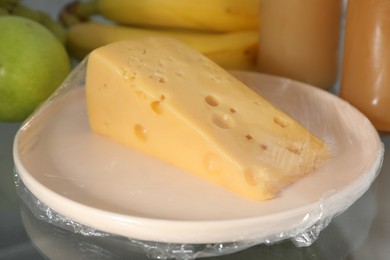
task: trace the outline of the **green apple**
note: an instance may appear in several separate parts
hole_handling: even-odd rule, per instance
[[[32,20],[15,16],[0,16],[0,121],[19,121],[23,120],[33,112],[35,108],[52,94],[59,86],[68,74],[71,68],[70,60],[65,48],[57,38],[47,29],[40,24]]]

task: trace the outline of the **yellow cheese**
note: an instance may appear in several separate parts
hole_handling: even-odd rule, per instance
[[[87,66],[86,87],[87,105],[90,124],[94,131],[132,148],[176,166],[188,172],[205,178],[247,198],[261,200],[273,198],[280,190],[311,172],[317,167],[319,162],[329,156],[329,150],[326,144],[314,136],[303,127],[220,67],[196,51],[175,40],[164,38],[149,38],[147,39],[117,42],[97,49],[90,54]]]

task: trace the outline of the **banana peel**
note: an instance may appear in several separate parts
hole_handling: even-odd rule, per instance
[[[181,41],[205,55],[225,69],[252,70],[256,70],[257,51],[259,39],[258,30],[250,30],[221,33],[214,33],[194,31],[170,30],[124,26],[112,24],[105,24],[91,21],[77,24],[68,28],[66,44],[69,52],[73,57],[79,60],[83,59],[86,55],[94,49],[116,41],[146,37],[170,37]]]
[[[258,29],[259,25],[260,0],[200,0],[194,1],[172,0],[165,1],[157,0],[93,0],[91,1],[77,1],[69,3],[65,9],[61,13],[61,19],[67,20],[69,16],[77,17],[83,21],[88,20],[92,17],[97,15],[120,24],[143,27],[148,26],[154,26],[164,28],[172,28],[191,29],[205,31],[222,32],[248,30]]]

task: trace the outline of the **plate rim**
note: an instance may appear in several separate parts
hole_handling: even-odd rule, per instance
[[[191,234],[201,228],[209,230],[227,229],[229,227],[234,230],[239,226],[248,226],[261,223],[270,218],[289,219],[295,221],[295,226],[289,230],[282,230],[290,234],[289,236],[285,235],[279,239],[285,239],[292,235],[296,235],[317,223],[341,213],[356,201],[360,196],[364,194],[376,177],[379,172],[382,162],[384,150],[384,146],[378,135],[376,141],[379,143],[378,152],[374,162],[372,162],[370,171],[360,175],[351,183],[342,190],[338,192],[323,195],[320,200],[300,207],[277,213],[268,214],[264,216],[258,216],[218,220],[173,220],[141,217],[112,212],[101,209],[91,207],[70,199],[57,193],[45,186],[28,173],[19,155],[19,149],[18,151],[20,137],[26,124],[24,122],[21,127],[17,132],[14,139],[13,151],[15,168],[26,187],[41,201],[59,213],[82,224],[104,232],[111,233],[136,239],[175,243],[211,243],[228,242],[245,239],[264,241],[262,240],[269,238],[269,234],[260,234],[253,232],[247,231],[245,235],[242,234],[237,236],[233,234],[227,235],[222,234],[218,235],[212,235],[208,234],[197,237]],[[93,212],[105,219],[109,219],[114,220],[110,228],[101,227],[96,221],[86,221],[74,214],[71,216],[66,214],[59,206],[52,202],[53,198],[59,198],[62,202],[66,202],[67,207],[76,207],[85,211]],[[348,190],[360,183],[362,178],[368,175],[370,180],[365,179],[364,183],[366,186],[357,193],[352,195],[352,199],[343,202],[343,207],[333,209],[325,214],[322,209],[324,201],[334,201]],[[361,117],[366,118],[361,112],[343,100],[328,91],[311,86],[302,82],[298,82],[301,87],[308,88],[314,91],[320,91],[324,94],[329,95],[332,99],[343,102],[354,110],[354,113],[358,113]],[[254,72],[233,71],[232,75],[242,74],[253,75],[277,80],[285,78]],[[124,223],[127,227],[134,228],[135,231],[129,233],[127,229],[123,228]],[[314,214],[307,222],[301,221],[310,214]],[[273,236],[277,237],[282,233],[276,232]],[[376,131],[371,124],[371,131]],[[164,235],[158,235],[160,230]],[[44,194],[49,194],[48,199]],[[113,227],[116,223],[118,227]],[[172,232],[173,229],[177,231]]]

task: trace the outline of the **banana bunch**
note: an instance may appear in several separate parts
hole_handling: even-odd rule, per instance
[[[253,30],[224,33],[211,33],[188,31],[161,30],[115,25],[111,25],[94,22],[87,22],[74,25],[68,29],[67,42],[68,51],[77,59],[81,59],[87,55],[91,50],[109,43],[122,40],[156,36],[171,37],[179,40],[198,50],[223,67],[231,69],[252,70],[256,61],[258,36],[257,31]]]
[[[10,15],[19,16],[33,20],[39,23],[45,27],[50,31],[64,44],[66,43],[66,31],[63,25],[59,22],[55,20],[48,14],[42,11],[38,10],[34,10],[17,0],[0,0],[0,15]]]
[[[74,2],[64,8],[60,16],[62,21],[67,27],[67,45],[69,53],[77,59],[83,59],[91,50],[115,41],[145,37],[161,36],[175,38],[187,44],[207,56],[226,69],[254,70],[256,64],[258,43],[259,7],[259,0],[201,0],[195,1],[173,0],[150,0],[146,1],[132,0],[94,0],[87,2]]]

